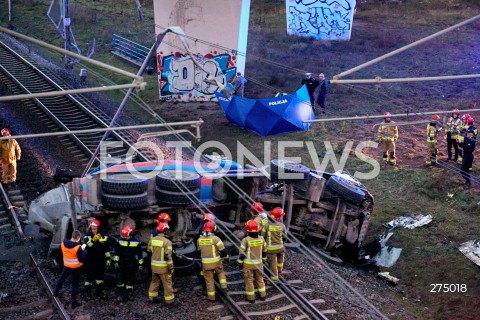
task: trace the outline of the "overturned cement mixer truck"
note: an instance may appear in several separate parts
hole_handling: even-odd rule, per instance
[[[284,223],[289,232],[299,238],[320,242],[327,251],[344,249],[356,256],[364,240],[369,224],[374,202],[372,196],[361,183],[346,173],[329,173],[312,170],[304,165],[284,160],[275,159],[265,168],[242,168],[236,164],[225,170],[225,161],[216,162],[216,166],[187,162],[165,161],[161,169],[153,162],[136,163],[131,165],[120,164],[69,182],[45,193],[31,203],[29,209],[29,223],[34,223],[53,234],[49,254],[58,250],[63,239],[69,236],[75,227],[86,233],[90,219],[98,219],[102,225],[101,231],[113,238],[117,238],[124,226],[133,226],[136,235],[146,245],[156,224],[156,217],[161,212],[169,213],[172,218],[170,234],[177,256],[187,258],[195,255],[194,239],[201,227],[201,215],[206,212],[213,212],[221,228],[225,228],[239,240],[243,235],[244,224],[250,217],[250,205],[244,200],[251,199],[261,202],[267,211],[280,206],[285,212]],[[194,261],[186,259],[176,264],[176,268],[191,268]],[[225,244],[235,255],[235,245],[226,238]]]

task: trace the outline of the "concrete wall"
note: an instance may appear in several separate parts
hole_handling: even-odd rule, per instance
[[[184,101],[202,101],[215,99],[214,93],[218,88],[203,82],[208,72],[220,83],[232,87],[227,83],[234,76],[237,71],[244,72],[245,66],[245,55],[247,43],[250,0],[154,0],[156,35],[171,26],[178,26],[182,28],[188,39],[190,51],[202,68],[198,67],[186,53],[183,43],[178,36],[171,34],[167,35],[157,51],[158,75],[160,98]]]
[[[287,31],[289,35],[296,35],[328,40],[350,40],[351,33],[353,22],[353,16],[356,4],[356,0],[286,0]]]

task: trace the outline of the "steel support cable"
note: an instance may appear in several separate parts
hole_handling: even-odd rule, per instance
[[[432,35],[423,38],[410,44],[405,46],[386,54],[376,58],[370,61],[348,70],[334,76],[333,79],[340,79],[340,78],[355,72],[368,66],[397,54],[418,45],[428,41],[434,38],[444,34],[448,32],[470,23],[480,18],[480,15],[478,15],[473,17],[455,25],[440,31]]]
[[[242,52],[234,49],[219,45],[219,44],[206,41],[201,39],[186,35],[182,35],[188,39],[192,40],[196,43],[197,42],[220,49],[231,52],[234,51],[238,54],[237,55],[246,57],[246,52]],[[255,60],[261,61],[293,72],[300,73],[304,73],[307,71],[305,70],[293,67],[287,66],[278,62],[260,57],[255,55],[249,54],[249,56],[255,58]],[[175,48],[179,49],[179,47],[173,44],[166,42],[165,43]],[[160,28],[165,29],[164,27],[155,24],[155,26]]]
[[[228,186],[249,205],[253,204],[254,200],[251,198],[239,187],[230,179],[226,176],[224,180]],[[183,188],[187,189],[188,193],[181,189],[183,193],[187,195],[191,202],[193,202],[198,209],[201,210],[203,209],[195,202],[200,200],[189,190],[185,186],[182,182],[175,181],[175,184],[182,184]],[[365,301],[368,305],[372,304],[362,296],[357,291],[353,291],[354,294],[359,295],[361,299]],[[336,274],[332,277],[333,281],[340,285],[343,283],[338,283],[335,279],[341,278],[345,282],[341,277]],[[205,211],[207,211],[212,214],[214,213],[201,202]],[[226,235],[225,231],[222,230],[222,232],[233,244],[236,242]],[[303,250],[303,254],[307,256],[313,254],[312,252],[304,251]],[[383,317],[385,317],[372,305],[371,308],[378,313]],[[181,135],[175,135],[184,142],[187,142]],[[164,121],[157,113],[156,118],[161,121]],[[350,287],[346,287],[347,292],[353,289],[350,285]],[[202,155],[199,156],[202,158],[207,159],[207,163],[211,161]],[[300,241],[296,238],[293,239],[301,245]],[[196,148],[191,147],[192,150],[196,153]],[[318,267],[323,267],[317,263],[316,263]],[[144,104],[149,107],[147,103]],[[225,229],[230,231],[227,227]],[[331,269],[330,272],[334,272]],[[235,236],[232,234],[234,238]]]
[[[376,96],[372,94],[367,93],[354,87],[353,85],[349,86],[345,84],[339,84],[339,86],[341,86],[346,87],[346,88],[360,93],[361,94],[366,95],[373,98],[378,100],[382,100],[381,98]],[[393,98],[389,96],[383,92],[377,91],[381,94],[388,100],[404,105],[404,107],[408,110],[406,111],[413,109],[412,107],[405,104],[402,100]],[[375,89],[373,89],[365,87],[364,89],[377,92]]]
[[[306,123],[328,122],[333,121],[356,120],[366,120],[386,118],[384,115],[366,115],[364,116],[344,117],[328,118],[322,119],[308,120],[302,121]],[[451,110],[439,110],[437,111],[419,112],[415,112],[399,114],[392,114],[388,117],[392,118],[397,117],[420,116],[451,113]],[[476,108],[474,109],[468,109],[460,110],[460,112],[475,112],[480,111],[480,108]]]
[[[199,210],[207,211],[212,214],[215,214],[189,190],[186,187],[183,182],[174,181],[178,188],[181,184],[183,188],[179,188]],[[242,190],[229,178],[225,176],[224,180],[229,187],[249,205],[253,204],[254,200],[251,198]],[[228,237],[224,230],[220,229],[223,234],[238,248],[235,241],[229,236]],[[180,141],[187,142],[183,137],[177,134],[174,134]],[[156,119],[163,122],[165,121],[158,114],[154,113]],[[151,108],[142,100],[141,100],[147,109],[151,110]],[[211,161],[201,154],[200,157],[202,159],[207,159],[207,163]],[[189,147],[196,155],[197,151],[194,147]],[[312,254],[312,252],[303,252],[304,255]],[[366,301],[367,305],[371,304],[363,297],[360,298]],[[197,200],[204,206],[200,207]],[[334,282],[336,282],[335,277],[331,277]],[[354,291],[354,294],[360,295],[359,293]],[[335,275],[344,281],[340,276]],[[294,239],[299,243],[300,243],[298,239]],[[372,310],[377,310],[373,306]],[[317,264],[317,266],[322,267],[321,265]],[[292,300],[288,299],[296,305]],[[227,227],[226,230],[230,231]],[[232,232],[232,236],[235,237]],[[342,283],[336,283],[340,285]],[[349,289],[347,286],[347,291]]]
[[[449,165],[441,160],[436,163],[441,167],[449,171],[458,175],[463,178],[464,178],[464,172],[459,168],[454,165]],[[472,172],[470,172],[470,181],[474,184],[480,186],[480,179],[472,174]]]
[[[190,202],[196,206],[201,212],[207,212],[215,216],[215,215],[195,194],[190,190],[187,187],[182,181],[172,180],[177,188],[185,195],[189,198]],[[238,240],[230,229],[226,227],[220,219],[216,219],[214,224],[218,225],[218,229],[226,238],[228,240],[240,251],[240,245]],[[286,293],[278,284],[273,283],[273,286],[283,294],[292,304],[296,306],[299,311],[309,319],[309,315],[298,305],[298,302],[294,301],[291,296]],[[265,266],[263,267],[267,268],[271,271],[268,267]]]

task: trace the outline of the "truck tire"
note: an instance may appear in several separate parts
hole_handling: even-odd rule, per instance
[[[103,193],[102,198],[102,204],[105,208],[119,210],[134,210],[143,209],[148,206],[148,197],[146,192],[136,195],[115,195]]]
[[[101,181],[101,187],[104,192],[111,195],[137,195],[143,193],[147,191],[148,183],[148,179],[144,178],[138,178],[131,174],[116,174],[105,177]]]
[[[326,186],[343,198],[348,202],[350,202],[354,204],[359,205],[364,201],[366,197],[365,193],[359,186],[352,182],[338,176],[332,175],[327,181]]]
[[[191,195],[189,196],[183,192],[179,191],[165,190],[157,187],[155,192],[158,203],[159,202],[170,204],[181,205],[187,205],[193,203],[192,201],[196,201],[200,196],[200,188],[195,189],[190,191]]]
[[[156,186],[164,190],[180,191],[178,186],[174,182],[180,183],[181,187],[190,190],[194,190],[200,188],[201,182],[201,178],[199,174],[195,172],[188,171],[182,170],[183,171],[175,170],[162,170],[156,177]],[[176,175],[181,174],[181,177],[177,178]]]
[[[309,178],[310,172],[309,168],[302,164],[280,159],[272,159],[270,165],[270,173],[273,180],[305,180]],[[284,173],[300,173],[300,179],[279,179],[278,172],[279,174],[279,168],[282,168]]]

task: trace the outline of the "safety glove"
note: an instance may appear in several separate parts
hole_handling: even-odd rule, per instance
[[[94,241],[92,242],[96,242],[98,241],[102,238],[101,234],[98,233],[94,235],[92,240]]]
[[[117,271],[119,268],[119,258],[118,256],[114,256],[113,258],[114,262],[114,267]]]
[[[141,259],[138,261],[139,265],[138,270],[141,271],[143,270],[143,259]]]
[[[111,266],[111,259],[107,259],[106,262],[106,268],[110,268]]]
[[[230,255],[229,254],[227,255],[223,258],[224,263],[228,264],[229,265],[231,261],[230,259]]]

